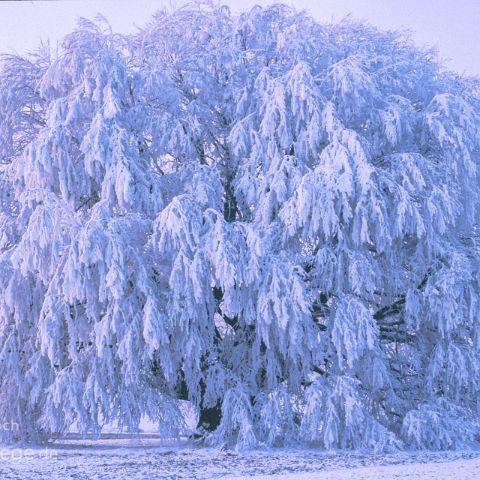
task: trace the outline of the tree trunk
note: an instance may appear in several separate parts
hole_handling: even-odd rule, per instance
[[[215,430],[219,425],[221,421],[222,415],[221,409],[222,405],[221,400],[213,407],[205,408],[201,408],[199,418],[198,427],[200,427],[207,432],[211,432]]]

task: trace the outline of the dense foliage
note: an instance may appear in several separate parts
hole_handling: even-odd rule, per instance
[[[472,442],[479,431],[480,381],[479,206],[480,105],[477,82],[441,70],[433,52],[416,49],[407,37],[347,21],[325,26],[281,4],[233,16],[226,7],[205,5],[158,13],[147,27],[132,37],[113,34],[106,23],[83,20],[54,55],[45,47],[32,56],[3,56],[0,88],[0,418],[20,427],[0,432],[4,441],[45,439],[66,432],[74,423],[83,433],[99,433],[103,423],[115,421],[134,431],[145,414],[158,423],[163,434],[171,437],[183,432],[182,406],[187,399],[198,410],[200,435],[209,443],[243,446],[307,443],[322,447],[385,450],[397,448],[460,448]]]

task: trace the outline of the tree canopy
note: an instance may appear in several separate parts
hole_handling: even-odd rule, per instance
[[[135,432],[142,416],[149,416],[170,437],[183,433],[182,401],[190,401],[199,413],[199,435],[212,444],[243,447],[305,443],[329,449],[461,448],[478,438],[480,402],[479,218],[480,100],[478,81],[443,71],[434,52],[416,48],[405,34],[386,32],[349,20],[329,26],[281,4],[233,15],[225,6],[201,4],[171,11],[160,11],[145,28],[130,36],[114,34],[106,22],[82,20],[55,53],[45,46],[29,56],[3,55],[0,78],[0,419],[20,425],[18,431],[0,431],[3,441],[38,441],[62,434],[74,424],[84,433],[99,433],[104,423],[115,421]]]

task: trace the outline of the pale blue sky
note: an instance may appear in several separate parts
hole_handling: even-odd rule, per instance
[[[447,64],[450,69],[463,73],[480,76],[480,0],[291,0],[285,2],[298,8],[307,10],[320,21],[338,20],[351,13],[355,19],[365,20],[383,29],[408,29],[412,31],[415,42],[420,45],[437,46],[443,59],[450,59]],[[154,0],[65,0],[61,1],[48,1],[0,2],[0,52],[22,52],[35,49],[40,39],[49,39],[56,41],[74,28],[77,16],[92,18],[100,11],[110,22],[115,31],[127,33],[134,32],[137,26],[141,26],[149,19],[153,12],[163,5],[175,4],[180,5],[184,1]],[[254,0],[225,0],[221,3],[229,5],[233,11],[251,7],[255,4],[268,5],[272,1]]]

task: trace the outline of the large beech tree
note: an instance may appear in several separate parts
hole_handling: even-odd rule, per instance
[[[84,433],[99,433],[104,423],[115,421],[135,432],[142,415],[153,419],[166,437],[183,433],[181,403],[187,399],[198,411],[200,436],[214,444],[245,446],[307,443],[326,448],[461,448],[478,436],[480,328],[478,213],[479,201],[480,104],[478,82],[441,70],[433,52],[416,49],[406,36],[347,21],[325,26],[281,4],[234,15],[224,6],[202,5],[158,13],[148,26],[132,37],[113,34],[105,21],[82,21],[54,55],[45,46],[34,55],[2,57],[0,82],[0,418],[20,428],[0,433],[4,441],[40,441],[66,432],[74,424]]]

